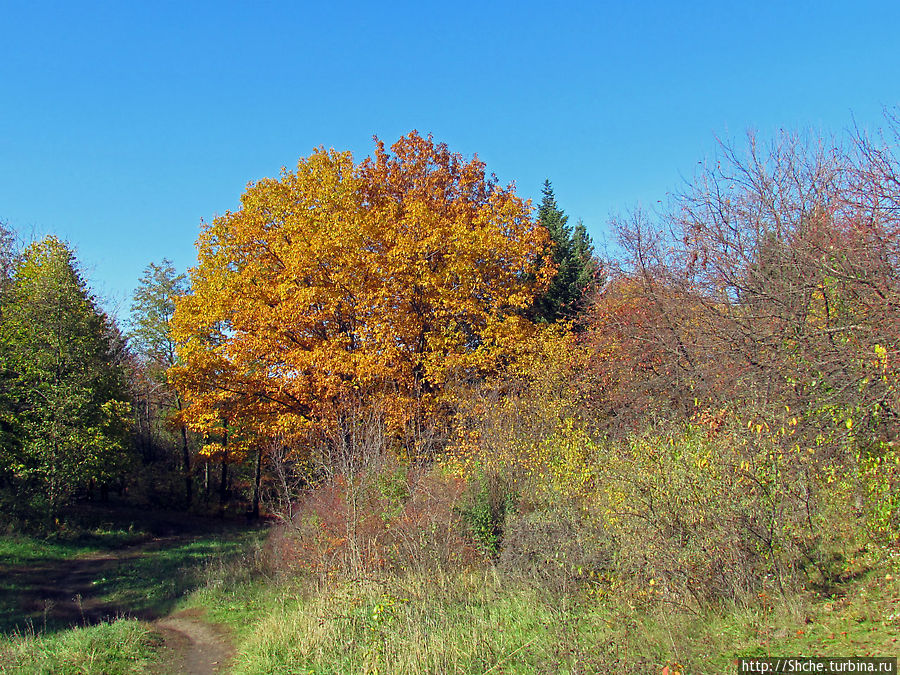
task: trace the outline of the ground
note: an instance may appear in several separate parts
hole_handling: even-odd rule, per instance
[[[172,611],[178,599],[201,583],[204,569],[212,561],[240,551],[246,543],[246,536],[258,531],[231,523],[173,513],[155,513],[148,524],[145,514],[134,514],[126,510],[109,512],[109,517],[118,522],[105,530],[102,526],[89,535],[42,542],[38,540],[8,540],[5,550],[0,547],[0,629],[7,634],[54,634],[72,627],[90,626],[123,618],[141,619],[151,630],[160,656],[153,672],[159,675],[180,673],[205,674],[224,672],[233,650],[227,629],[207,621],[202,610]],[[121,527],[121,519],[129,514],[146,520],[137,529],[132,522],[126,530]]]

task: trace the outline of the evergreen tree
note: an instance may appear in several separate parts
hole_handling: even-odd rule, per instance
[[[130,429],[123,362],[124,342],[116,327],[95,304],[79,271],[73,252],[57,238],[49,237],[28,247],[15,265],[2,319],[2,342],[5,347],[11,397],[21,435],[20,444],[11,454],[9,468],[21,495],[42,502],[44,513],[54,517],[79,489],[84,489],[95,482],[105,484],[120,476],[125,467]]]
[[[591,238],[580,220],[574,229],[568,226],[568,216],[558,207],[550,181],[545,180],[542,190],[543,197],[538,210],[538,222],[548,230],[552,241],[552,261],[558,272],[546,293],[535,301],[533,315],[536,320],[551,322],[573,317],[583,306],[585,293],[596,282],[599,266],[594,254]]]

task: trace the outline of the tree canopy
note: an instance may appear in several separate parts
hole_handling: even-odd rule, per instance
[[[2,336],[10,399],[17,428],[18,444],[5,446],[4,466],[9,480],[23,499],[29,495],[47,500],[50,514],[56,512],[73,494],[93,481],[110,481],[123,466],[129,439],[129,408],[122,362],[124,341],[115,326],[95,304],[78,269],[74,254],[60,239],[50,236],[27,247],[15,264],[3,309]]]
[[[129,335],[131,343],[138,353],[160,366],[164,372],[175,363],[175,344],[170,332],[170,322],[174,314],[175,298],[186,293],[188,288],[186,275],[177,273],[171,260],[164,259],[159,263],[150,263],[144,272],[134,293],[131,309],[131,328]]]
[[[197,431],[211,431],[227,420],[244,435],[299,434],[339,423],[349,399],[381,402],[389,426],[398,434],[418,416],[435,410],[446,382],[474,376],[497,365],[533,326],[525,312],[548,284],[554,269],[542,256],[549,243],[546,229],[532,221],[530,207],[509,188],[500,187],[477,158],[467,160],[436,141],[412,132],[387,149],[377,138],[375,154],[356,165],[350,153],[319,148],[298,162],[297,169],[250,185],[241,200],[241,208],[206,224],[198,242],[199,262],[191,272],[191,292],[178,300],[173,324],[179,359],[171,374],[188,402],[183,418]]]

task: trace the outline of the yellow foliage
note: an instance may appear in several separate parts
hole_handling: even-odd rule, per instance
[[[227,213],[204,227],[198,241],[199,263],[190,272],[193,293],[178,300],[172,331],[178,343],[178,363],[170,375],[188,402],[182,418],[196,431],[209,431],[223,420],[241,419],[244,429],[257,436],[299,436],[338,424],[351,401],[383,406],[386,423],[394,433],[439,410],[446,382],[494,370],[535,328],[521,313],[548,284],[553,271],[542,259],[549,235],[532,221],[530,205],[486,175],[482,161],[468,160],[413,132],[393,145],[389,153],[379,141],[374,156],[356,165],[350,153],[319,148],[278,179],[265,179],[249,186],[237,211]]]
[[[549,503],[581,498],[591,492],[599,449],[589,433],[578,420],[591,392],[585,381],[585,363],[589,354],[565,325],[548,325],[540,327],[516,346],[515,357],[493,383],[488,383],[461,401],[452,455],[447,461],[451,471],[467,478],[483,473],[503,475],[532,500]]]

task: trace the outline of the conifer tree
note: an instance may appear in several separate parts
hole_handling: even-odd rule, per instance
[[[534,319],[550,323],[572,317],[583,307],[585,292],[596,280],[599,267],[594,254],[591,238],[580,220],[573,230],[568,224],[568,217],[558,205],[550,181],[545,180],[542,190],[543,197],[538,210],[538,223],[548,230],[552,244],[551,261],[558,271],[546,293],[537,299],[533,308]]]

